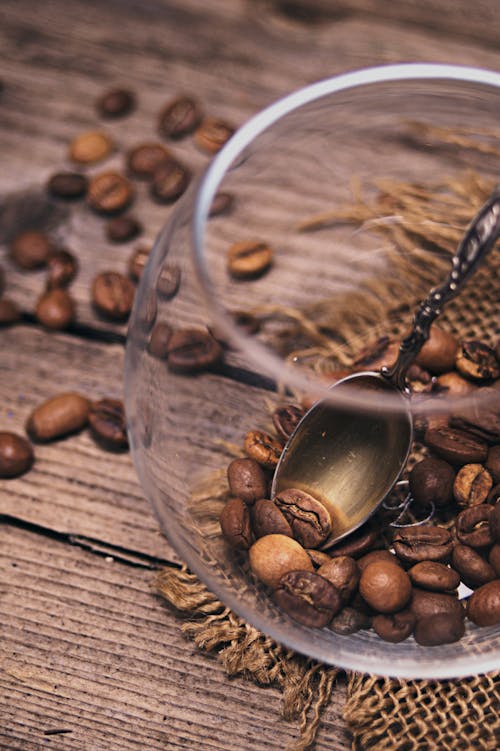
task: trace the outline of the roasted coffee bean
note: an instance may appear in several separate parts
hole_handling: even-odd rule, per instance
[[[259,241],[246,241],[233,244],[228,250],[227,263],[227,270],[231,277],[238,280],[249,280],[257,278],[263,275],[270,268],[273,258],[273,252],[267,243]]]
[[[350,635],[364,629],[370,628],[372,620],[370,616],[350,606],[344,606],[340,612],[332,618],[329,627],[334,633],[345,635]]]
[[[439,457],[455,466],[461,466],[471,463],[483,463],[487,457],[488,448],[485,442],[472,436],[464,431],[445,427],[428,429],[424,436],[424,443]]]
[[[157,166],[153,173],[150,188],[151,195],[158,203],[171,203],[177,200],[186,190],[190,181],[190,174],[187,168],[176,159],[170,158]]]
[[[26,430],[33,440],[40,442],[50,441],[81,430],[86,426],[88,420],[90,405],[89,399],[77,393],[69,392],[57,395],[47,400],[34,409],[28,418],[26,425]]]
[[[467,615],[469,619],[479,626],[490,626],[500,624],[500,577],[483,585],[472,594],[467,603]]]
[[[150,355],[158,359],[166,359],[168,354],[168,344],[172,335],[173,331],[172,327],[168,323],[160,321],[154,325],[147,347],[147,350]]]
[[[492,477],[495,484],[500,483],[500,445],[496,445],[489,448],[487,458],[485,464],[486,469],[489,471]]]
[[[450,418],[450,425],[465,431],[480,440],[493,444],[500,444],[500,379],[495,386],[476,388],[472,394],[471,403],[459,413],[454,413]]]
[[[408,570],[408,574],[413,584],[425,589],[433,591],[444,592],[456,589],[460,583],[460,577],[456,570],[436,561],[422,561],[413,566]]]
[[[467,464],[460,469],[455,479],[453,487],[453,495],[458,505],[462,507],[474,506],[485,502],[493,485],[493,479],[488,471],[481,464]]]
[[[500,364],[496,358],[494,350],[485,343],[477,340],[469,340],[462,342],[456,357],[456,367],[459,372],[468,378],[475,380],[486,380],[495,379],[500,377]]]
[[[488,504],[480,504],[482,505],[473,506],[466,509],[459,513],[456,519],[456,532],[458,540],[464,544],[476,548],[486,547],[492,544],[493,540],[489,524],[489,518],[492,507]]]
[[[115,243],[125,243],[135,238],[142,230],[142,226],[139,221],[130,215],[129,215],[112,218],[106,225],[106,236],[109,241]]]
[[[359,591],[364,600],[377,611],[383,613],[390,613],[398,611],[405,607],[410,599],[412,590],[411,584],[408,574],[399,566],[393,563],[384,561],[376,561],[369,564],[361,573],[359,584]]]
[[[45,233],[37,231],[26,231],[17,235],[10,244],[10,257],[17,266],[24,270],[31,270],[45,266],[50,255],[54,249],[51,240]]]
[[[421,589],[414,587],[412,593],[409,609],[415,616],[418,620],[435,615],[439,613],[448,613],[463,618],[465,617],[465,611],[459,599],[455,594],[436,592]]]
[[[129,260],[128,269],[129,276],[136,281],[139,281],[142,275],[145,266],[149,258],[151,251],[151,246],[139,245],[134,250]]]
[[[266,432],[257,430],[252,430],[247,433],[244,440],[244,448],[246,453],[249,457],[254,459],[260,464],[268,469],[273,470],[277,465],[282,451],[282,447],[280,443]]]
[[[70,172],[60,172],[51,176],[47,184],[48,191],[56,198],[71,200],[77,199],[83,197],[87,191],[88,181],[87,177],[81,173],[69,171]]]
[[[465,627],[464,620],[460,615],[453,613],[440,613],[435,615],[417,620],[414,632],[414,637],[416,642],[423,646],[436,646],[446,644],[454,643],[460,640],[465,632]]]
[[[450,532],[446,528],[423,524],[418,526],[403,528],[397,530],[393,538],[393,544],[396,555],[405,563],[414,564],[424,560],[441,562],[449,560],[453,547],[453,543]]]
[[[329,512],[323,504],[302,490],[290,488],[279,492],[274,499],[276,506],[284,515],[291,527],[295,538],[306,548],[317,547],[329,537],[331,530],[331,518]]]
[[[105,118],[118,118],[129,114],[134,109],[136,102],[134,93],[128,89],[116,88],[106,92],[99,97],[96,102],[96,108],[99,115]]]
[[[37,318],[41,325],[50,330],[66,330],[74,320],[76,316],[76,311],[74,302],[71,296],[65,289],[57,288],[53,288],[43,293],[37,301],[35,313]]]
[[[250,336],[257,333],[260,329],[261,323],[258,317],[244,311],[233,311],[231,314],[235,324],[245,335]]]
[[[273,596],[279,607],[296,621],[308,627],[319,628],[326,626],[339,611],[342,604],[340,596],[335,587],[327,580],[313,572],[296,570],[283,575]]]
[[[262,468],[258,462],[250,458],[239,458],[232,461],[229,465],[227,471],[227,476],[230,490],[232,494],[240,498],[250,504],[259,499],[265,499],[267,492],[267,478]]]
[[[134,299],[135,290],[133,284],[128,278],[117,272],[107,271],[99,274],[95,277],[92,283],[92,301],[98,312],[107,318],[118,321],[122,321],[127,319],[131,311]]]
[[[322,551],[314,549],[306,549],[306,553],[307,552],[312,562],[315,569],[317,569],[331,560],[330,556]]]
[[[109,450],[123,450],[128,448],[127,427],[124,406],[121,400],[108,398],[104,398],[91,404],[88,419],[91,433],[96,442],[103,447]]]
[[[401,561],[392,553],[388,550],[379,549],[381,550],[374,550],[367,553],[357,560],[357,564],[360,571],[364,570],[366,566],[375,561],[384,561],[402,566]]]
[[[204,151],[210,154],[214,154],[218,152],[231,137],[235,131],[233,127],[224,121],[220,119],[212,117],[205,117],[198,126],[194,134],[194,141],[197,146]]]
[[[452,558],[452,564],[461,577],[464,584],[471,589],[475,589],[483,584],[496,578],[496,573],[493,567],[474,549],[469,546],[461,544],[456,544],[453,551]]]
[[[134,190],[130,182],[124,177],[118,173],[110,171],[93,176],[90,180],[87,198],[89,205],[97,212],[103,214],[114,214],[123,211],[130,205],[134,198]]]
[[[200,372],[217,364],[223,355],[220,345],[206,330],[197,328],[186,328],[175,331],[170,338],[168,345],[167,360],[169,369],[174,372],[184,374],[190,374]]]
[[[372,619],[372,627],[379,637],[385,641],[392,643],[399,643],[403,641],[412,634],[416,621],[415,616],[409,609],[390,614],[377,614]]]
[[[127,156],[127,170],[135,177],[141,179],[152,179],[155,171],[158,167],[166,161],[172,159],[171,152],[165,148],[162,144],[153,142],[147,142],[136,146],[129,150]]]
[[[495,505],[491,507],[488,520],[490,529],[490,533],[493,541],[500,544],[500,503],[496,503]]]
[[[492,567],[496,574],[496,577],[500,577],[500,544],[494,544],[489,553],[488,559],[489,563]]]
[[[473,383],[464,378],[455,371],[451,371],[438,376],[436,381],[438,392],[444,392],[450,396],[465,396],[472,392],[475,387]]]
[[[248,550],[253,543],[253,537],[250,520],[250,515],[248,506],[239,498],[229,498],[220,515],[219,520],[222,532],[228,543],[234,548],[244,550]]]
[[[0,298],[0,327],[12,325],[21,319],[21,313],[16,303],[8,298]]]
[[[260,499],[255,501],[251,511],[252,527],[257,538],[272,534],[280,534],[293,537],[293,532],[286,518],[273,501],[261,497]]]
[[[111,154],[114,148],[114,144],[110,137],[105,133],[100,131],[91,131],[79,135],[72,140],[69,149],[69,157],[74,161],[83,164],[92,164],[101,161]]]
[[[34,454],[31,444],[23,437],[11,432],[5,431],[0,431],[0,478],[12,478],[22,475],[30,469],[34,461]]]
[[[499,503],[500,503],[500,483],[495,486],[492,489],[489,494],[487,501],[487,503],[493,505],[493,506]]]
[[[357,558],[367,553],[373,549],[377,543],[380,533],[377,527],[368,522],[358,529],[349,535],[347,539],[340,542],[331,547],[326,543],[323,549],[328,549],[328,553],[332,558],[340,555],[345,555]]]
[[[198,126],[202,118],[202,112],[199,103],[191,97],[183,95],[175,98],[167,103],[160,113],[158,126],[160,134],[169,138],[176,139],[184,137],[194,131]]]
[[[453,485],[455,477],[455,472],[451,465],[443,460],[433,457],[427,457],[415,464],[409,474],[409,488],[412,496],[415,501],[424,507],[433,502],[437,508],[442,507],[448,504],[453,498]]]
[[[3,269],[0,265],[0,297],[1,297],[4,291],[5,287],[5,274]]]
[[[450,333],[434,325],[431,328],[429,337],[423,346],[416,358],[417,363],[434,374],[439,374],[453,370],[458,346],[458,340]]]
[[[78,263],[74,255],[66,250],[62,249],[53,252],[49,257],[47,263],[47,278],[46,285],[47,289],[63,288],[67,286],[72,282],[76,275],[78,270]]]
[[[292,404],[288,404],[277,408],[272,415],[272,421],[279,435],[286,440],[288,439],[304,415],[305,414],[305,410]]]
[[[424,394],[432,392],[434,389],[434,382],[433,378],[429,372],[414,362],[410,367],[407,374],[407,380],[412,394]]]
[[[379,370],[383,367],[389,367],[395,363],[399,351],[400,343],[392,339],[388,336],[384,335],[375,340],[368,343],[359,353],[354,363],[354,370]]]
[[[360,570],[355,560],[348,556],[340,556],[330,560],[319,568],[317,573],[325,578],[335,586],[339,593],[343,603],[347,603],[356,590],[360,579]]]
[[[313,572],[313,566],[307,553],[297,541],[287,536],[279,534],[271,534],[260,538],[252,545],[249,551],[249,561],[251,570],[259,580],[273,589],[277,587],[283,574],[293,571],[301,570]]]
[[[210,207],[209,214],[210,217],[213,217],[228,213],[232,209],[234,202],[234,196],[228,192],[220,191],[215,196]]]
[[[164,263],[156,284],[157,294],[163,299],[167,301],[171,300],[177,293],[179,289],[181,280],[181,270],[179,266],[175,264],[168,264]]]

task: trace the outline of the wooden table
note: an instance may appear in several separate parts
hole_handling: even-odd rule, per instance
[[[0,331],[0,428],[22,432],[26,416],[37,403],[62,390],[78,390],[93,397],[122,396],[122,367],[126,326],[102,322],[91,309],[89,287],[91,278],[104,267],[124,271],[135,241],[124,246],[106,242],[102,221],[83,208],[48,205],[44,184],[51,173],[67,166],[67,145],[74,135],[103,126],[123,149],[156,136],[155,121],[162,104],[181,90],[198,96],[207,110],[238,125],[279,96],[316,79],[353,68],[395,61],[424,60],[498,67],[498,41],[490,24],[482,36],[477,22],[468,25],[465,12],[454,20],[449,34],[437,1],[422,3],[420,12],[405,2],[388,18],[386,2],[262,2],[247,0],[45,0],[2,0],[0,11],[0,71],[5,86],[0,98],[0,258],[7,275],[7,292],[26,312],[22,325]],[[280,719],[280,692],[226,676],[216,660],[198,652],[180,633],[180,620],[150,590],[156,568],[180,563],[162,534],[137,481],[130,455],[105,453],[84,433],[56,443],[37,447],[35,468],[23,477],[0,483],[0,749],[16,751],[63,750],[116,751],[179,749],[284,749],[297,735],[297,727]],[[17,231],[32,226],[46,228],[80,257],[80,274],[71,288],[78,305],[78,323],[70,333],[47,333],[37,325],[31,312],[44,284],[44,272],[20,273],[7,258],[7,242]],[[101,125],[94,110],[94,101],[103,90],[119,83],[137,92],[138,108],[129,118]],[[325,715],[316,748],[337,751],[349,748],[350,740],[341,719],[342,691],[338,690]],[[134,209],[145,225],[144,242],[151,242],[171,210],[151,203],[143,191]],[[177,150],[194,170],[201,170],[208,159],[182,141]],[[116,153],[106,165],[119,166],[123,157]],[[487,18],[491,2],[477,5]]]

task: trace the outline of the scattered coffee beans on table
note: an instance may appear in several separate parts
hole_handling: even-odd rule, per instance
[[[104,118],[116,119],[127,115],[135,108],[136,100],[134,93],[127,89],[118,88],[107,91],[98,98],[96,102],[96,109],[99,115]]]

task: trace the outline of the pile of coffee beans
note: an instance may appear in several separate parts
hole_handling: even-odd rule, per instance
[[[337,634],[351,634],[371,627],[382,640],[395,643],[413,636],[418,645],[433,646],[456,642],[464,635],[466,617],[478,626],[500,625],[500,341],[494,347],[476,340],[459,341],[448,332],[435,326],[408,377],[416,405],[448,395],[471,395],[467,408],[420,420],[419,437],[423,444],[418,460],[407,473],[414,508],[426,511],[432,503],[436,513],[431,522],[392,528],[386,514],[376,514],[365,526],[333,545],[328,544],[335,524],[324,504],[301,489],[289,488],[269,499],[272,477],[285,443],[304,414],[306,407],[293,404],[282,405],[272,414],[274,433],[251,429],[244,438],[245,457],[232,460],[227,470],[228,498],[219,518],[222,534],[231,547],[247,552],[251,573],[268,588],[271,596],[283,611],[305,626],[330,629]],[[388,337],[382,337],[361,351],[350,372],[393,365],[399,345]],[[463,585],[473,592],[459,600],[458,588]]]

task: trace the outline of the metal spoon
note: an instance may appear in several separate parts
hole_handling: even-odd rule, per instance
[[[320,400],[304,416],[286,443],[273,479],[271,494],[272,499],[285,488],[297,488],[308,492],[327,507],[332,517],[332,533],[323,548],[330,546],[360,526],[375,512],[395,483],[403,470],[413,441],[413,428],[406,374],[429,335],[431,324],[441,312],[445,304],[455,297],[494,245],[500,233],[500,186],[498,186],[472,221],[453,258],[451,271],[442,285],[432,290],[416,311],[411,333],[402,341],[397,360],[392,368],[382,368],[381,372],[359,372],[340,380],[331,387],[332,398]],[[348,407],[342,397],[351,396],[353,389],[358,389],[375,403],[390,394],[395,402],[393,410],[363,411],[351,401]]]

